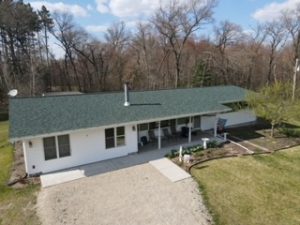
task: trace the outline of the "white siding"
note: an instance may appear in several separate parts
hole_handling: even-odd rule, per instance
[[[209,130],[214,128],[215,124],[215,118],[217,117],[213,116],[201,116],[201,130]]]
[[[234,126],[247,123],[254,122],[256,121],[256,117],[253,111],[248,109],[244,109],[239,111],[227,113],[221,114],[219,116],[220,118],[227,119],[226,126],[227,127]]]
[[[96,129],[83,132],[70,133],[71,156],[67,157],[54,159],[50,160],[45,160],[44,155],[43,142],[42,138],[31,139],[32,147],[29,147],[28,141],[24,141],[25,153],[26,153],[25,157],[27,160],[27,167],[26,169],[29,174],[41,173],[40,172],[44,173],[67,168],[99,161],[103,160],[127,155],[134,152],[138,152],[137,139],[137,128],[134,124],[125,126],[126,141],[125,146],[109,149],[105,149],[105,140],[104,129]],[[134,125],[135,130],[131,129]]]
[[[244,109],[239,111],[226,113],[220,114],[219,113],[218,118],[222,118],[227,120],[226,123],[226,127],[234,126],[238,126],[238,125],[247,123],[254,122],[256,121],[256,117],[253,111],[248,109]],[[215,116],[202,116],[201,119],[201,128],[202,130],[206,130],[213,129],[215,124]]]

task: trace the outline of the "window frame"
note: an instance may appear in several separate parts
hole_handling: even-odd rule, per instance
[[[139,131],[148,131],[149,129],[149,123],[141,123],[143,124],[139,124],[138,127]],[[147,126],[147,128],[145,129],[141,129],[142,126]]]
[[[189,122],[189,117],[180,117],[182,118],[177,118],[176,120],[176,124],[179,125],[187,125]],[[184,119],[184,123],[180,123],[183,122]],[[182,121],[180,121],[181,119]]]
[[[104,136],[105,142],[105,148],[106,150],[113,149],[121,147],[126,146],[126,127],[124,126],[120,126],[118,127],[106,128],[104,132],[105,138]],[[111,137],[107,138],[106,135],[106,130],[110,130],[111,128],[113,131],[113,137]],[[113,139],[114,146],[112,147],[107,147],[107,139]],[[123,128],[124,132],[123,134],[118,135],[118,129],[121,129],[119,128]],[[122,138],[124,140],[122,144],[118,144],[118,139],[119,139]]]
[[[105,138],[105,148],[108,149],[114,148],[116,147],[115,134],[115,128],[106,128],[104,132]],[[109,130],[113,130],[112,134],[114,135],[107,137],[106,134],[107,136],[107,131]],[[108,148],[107,141],[108,140],[112,140],[113,146],[109,147]]]
[[[69,134],[65,134],[63,135],[59,135],[46,137],[42,138],[43,142],[43,146],[44,160],[47,161],[63,158],[70,157],[72,156],[72,150],[71,145],[70,136]],[[54,158],[46,159],[45,143],[45,139],[47,139],[48,138],[54,138],[55,149],[56,157]],[[61,136],[68,136],[69,151],[69,155],[61,156],[60,154],[60,150],[58,142],[58,137],[60,137]]]
[[[71,156],[71,150],[70,137],[67,133],[66,135],[60,135],[56,136],[57,139],[58,153],[59,158],[62,158]],[[68,144],[63,144],[62,148],[63,147],[69,146],[68,147],[68,155],[61,155],[61,147],[59,142],[59,138],[61,137],[67,137],[68,141]]]
[[[43,140],[43,147],[44,157],[45,161],[48,161],[53,160],[58,158],[57,151],[56,138],[55,136],[52,136],[48,137],[44,137]],[[45,140],[48,139],[54,139],[54,146],[51,147],[54,147],[55,157],[51,158],[47,158],[46,150],[50,149],[49,148],[45,146]]]

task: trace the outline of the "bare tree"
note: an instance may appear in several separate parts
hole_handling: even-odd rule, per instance
[[[282,17],[284,25],[284,27],[288,32],[292,41],[292,43],[294,51],[293,64],[298,57],[299,60],[300,54],[300,3],[299,3],[296,9],[296,10],[284,12]]]
[[[155,14],[152,20],[152,22],[158,31],[165,39],[165,44],[170,47],[175,59],[176,68],[176,72],[174,85],[176,89],[180,85],[181,69],[181,62],[182,52],[185,45],[187,41],[191,34],[200,29],[203,24],[207,23],[212,21],[213,8],[217,5],[215,0],[192,0],[182,3],[176,0],[172,0],[170,4],[165,7],[160,7]]]
[[[266,34],[266,42],[268,46],[269,50],[269,60],[268,67],[267,80],[267,84],[271,84],[273,76],[276,81],[276,77],[274,75],[274,66],[276,65],[276,61],[277,51],[283,46],[286,39],[286,33],[285,31],[282,23],[273,21],[273,22],[266,23],[264,27],[264,30]]]
[[[107,29],[107,34],[106,32],[105,37],[110,54],[110,62],[111,60],[109,71],[110,69],[110,72],[113,77],[117,77],[118,85],[117,83],[118,89],[122,89],[123,85],[123,80],[125,77],[125,66],[127,62],[127,58],[126,55],[125,55],[129,40],[129,35],[127,31],[126,30],[125,24],[126,23],[122,22],[120,23],[116,23]]]
[[[82,86],[85,87],[85,84],[81,85],[80,79],[77,68],[75,60],[75,55],[74,50],[75,50],[79,49],[79,45],[80,45],[86,41],[87,37],[87,36],[86,32],[82,29],[76,26],[73,21],[73,17],[69,14],[64,13],[60,14],[56,13],[55,15],[54,13],[54,20],[56,24],[56,29],[53,30],[52,33],[54,36],[59,42],[61,47],[64,49],[65,53],[65,66],[66,72],[70,75],[69,67],[68,62],[72,63],[71,64],[72,69],[75,76],[75,80],[77,84],[78,90],[80,91],[83,89]],[[85,81],[83,78],[83,84]],[[70,86],[70,82],[68,82],[69,84],[69,88]]]
[[[235,45],[241,40],[242,32],[242,28],[238,25],[234,23],[227,21],[221,21],[219,25],[214,28],[215,37],[216,41],[216,47],[219,53],[219,57],[217,57],[217,61],[219,62],[215,63],[220,65],[218,67],[220,71],[225,84],[228,83],[229,69],[229,59],[227,55],[226,54],[226,50],[231,46]]]

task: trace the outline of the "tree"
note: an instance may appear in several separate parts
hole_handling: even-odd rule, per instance
[[[212,75],[208,69],[206,63],[201,60],[200,60],[196,66],[196,70],[193,79],[193,86],[198,87],[202,87],[211,85],[210,84],[212,79]]]
[[[274,130],[276,126],[281,125],[285,122],[289,122],[293,118],[297,117],[297,113],[299,108],[299,102],[293,102],[291,99],[291,93],[292,87],[290,83],[276,82],[274,84],[267,86],[263,87],[258,93],[250,93],[247,98],[248,103],[250,107],[254,110],[256,115],[261,118],[265,119],[271,123],[271,137],[275,136],[274,135]]]
[[[291,10],[284,12],[282,18],[284,25],[284,27],[288,32],[292,40],[292,42],[294,53],[293,62],[293,64],[295,60],[300,57],[300,3],[296,6],[298,7],[294,10]]]
[[[158,32],[164,37],[166,46],[169,46],[174,56],[176,69],[174,85],[176,89],[180,84],[181,74],[181,61],[183,49],[188,39],[195,31],[199,30],[204,23],[207,23],[212,21],[213,8],[216,6],[216,0],[191,0],[183,3],[176,0],[172,0],[167,7],[160,7],[153,18],[152,21]]]
[[[276,21],[272,21],[274,22],[266,23],[264,29],[265,29],[266,37],[266,42],[268,43],[269,49],[269,61],[267,79],[267,84],[270,84],[272,81],[272,73],[274,76],[273,75],[274,79],[276,82],[276,77],[273,72],[274,71],[274,67],[276,64],[276,60],[277,52],[281,46],[285,41],[286,37],[286,33],[285,31],[282,23]]]
[[[241,39],[242,28],[238,25],[234,23],[232,23],[228,21],[222,21],[219,26],[215,27],[214,30],[216,41],[216,47],[218,50],[220,57],[217,63],[220,71],[225,84],[229,83],[228,82],[228,76],[231,75],[229,69],[229,58],[226,53],[228,47],[229,47],[238,43]]]
[[[49,40],[48,32],[52,32],[52,31],[54,27],[54,23],[52,18],[51,17],[50,13],[44,5],[43,5],[40,11],[38,11],[39,16],[43,27],[44,37],[45,42],[46,58],[48,68],[49,66],[49,53],[48,38]]]

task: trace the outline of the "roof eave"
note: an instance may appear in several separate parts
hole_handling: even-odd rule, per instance
[[[56,132],[53,132],[40,135],[23,136],[19,137],[13,137],[8,140],[12,143],[19,141],[30,140],[30,139],[41,138],[45,137],[54,136],[72,133],[80,132],[88,130],[92,130],[102,128],[107,128],[117,126],[123,126],[133,124],[145,123],[149,122],[166,120],[170,119],[174,119],[191,116],[203,115],[216,114],[228,112],[232,111],[232,109],[224,105],[224,109],[220,110],[215,110],[199,113],[186,114],[170,116],[171,117],[161,117],[153,118],[145,120],[129,121],[131,122],[121,123],[109,124],[101,126],[84,128],[72,130],[68,130]]]

